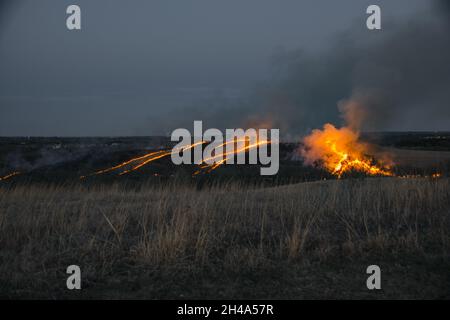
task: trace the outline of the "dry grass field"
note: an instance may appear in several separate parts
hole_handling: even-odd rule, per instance
[[[383,148],[382,150],[387,153],[390,154],[397,166],[412,166],[415,168],[439,168],[442,172],[442,167],[447,167],[450,162],[450,151],[441,151],[419,150],[413,150],[394,148]]]
[[[231,183],[196,190],[190,184],[174,182],[158,186],[151,185],[133,189],[117,184],[108,186],[48,185],[31,184],[0,188],[0,296],[4,298],[98,298],[102,299],[119,298],[273,298],[306,299],[325,298],[402,299],[406,298],[445,299],[450,297],[450,179],[424,179],[372,178],[312,182],[267,188],[252,187]],[[377,263],[382,269],[382,291],[369,291],[366,287],[366,267]],[[82,291],[66,290],[66,267],[72,264],[80,265],[82,272]]]

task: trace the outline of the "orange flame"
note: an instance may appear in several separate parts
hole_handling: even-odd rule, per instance
[[[376,161],[369,154],[369,146],[359,141],[359,133],[349,127],[337,128],[331,124],[325,124],[322,130],[316,129],[308,136],[303,139],[304,147],[302,154],[306,164],[312,165],[319,164],[332,174],[340,178],[345,174],[353,171],[360,172],[370,175],[393,176],[390,165]]]

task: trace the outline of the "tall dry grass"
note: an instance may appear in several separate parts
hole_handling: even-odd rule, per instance
[[[47,186],[31,185],[0,189],[0,292],[1,296],[59,298],[65,289],[65,268],[71,264],[81,265],[83,272],[83,286],[87,288],[125,288],[130,291],[143,289],[133,287],[147,278],[154,283],[161,279],[159,291],[178,285],[167,280],[202,276],[203,272],[229,273],[245,277],[249,272],[276,271],[276,266],[326,262],[348,257],[414,255],[448,257],[450,245],[450,191],[448,179],[406,179],[382,178],[378,179],[314,182],[268,188],[247,187],[237,184],[224,184],[198,190],[187,184],[174,183],[135,190],[118,185],[92,187],[51,185]],[[121,296],[117,292],[107,297]],[[103,297],[98,292],[92,296]],[[171,296],[166,292],[161,296]]]

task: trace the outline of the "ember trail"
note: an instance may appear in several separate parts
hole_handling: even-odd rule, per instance
[[[266,140],[262,141],[262,140],[251,143],[247,137],[239,139],[235,139],[221,143],[212,150],[212,156],[205,158],[198,164],[198,168],[192,175],[206,174],[215,170],[229,161],[237,155],[244,154],[252,150],[256,150],[261,146],[270,144],[271,142]],[[209,141],[199,141],[183,147],[176,147],[172,149],[165,149],[154,151],[138,157],[133,158],[114,166],[96,171],[96,172],[86,175],[80,177],[81,180],[92,176],[105,174],[117,171],[119,176],[125,175],[138,170],[159,159],[171,156],[180,153],[190,158],[192,150],[198,146],[202,149]],[[235,145],[239,146],[232,151],[224,150],[222,149],[229,145]]]
[[[13,177],[21,174],[22,173],[18,171],[14,171],[16,172],[13,172],[9,174],[2,177],[0,177],[0,181],[4,181],[9,179]]]

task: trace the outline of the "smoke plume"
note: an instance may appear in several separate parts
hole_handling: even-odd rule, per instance
[[[430,12],[419,13],[412,21],[396,22],[384,21],[383,29],[378,31],[369,31],[360,26],[336,36],[335,45],[322,54],[313,56],[301,51],[289,52],[281,52],[273,57],[274,81],[267,83],[250,99],[249,107],[241,106],[237,114],[242,118],[257,113],[261,118],[272,117],[274,126],[281,128],[282,132],[302,135],[326,122],[339,123],[342,116],[351,130],[448,130],[450,121],[450,36],[450,1],[435,1]]]

